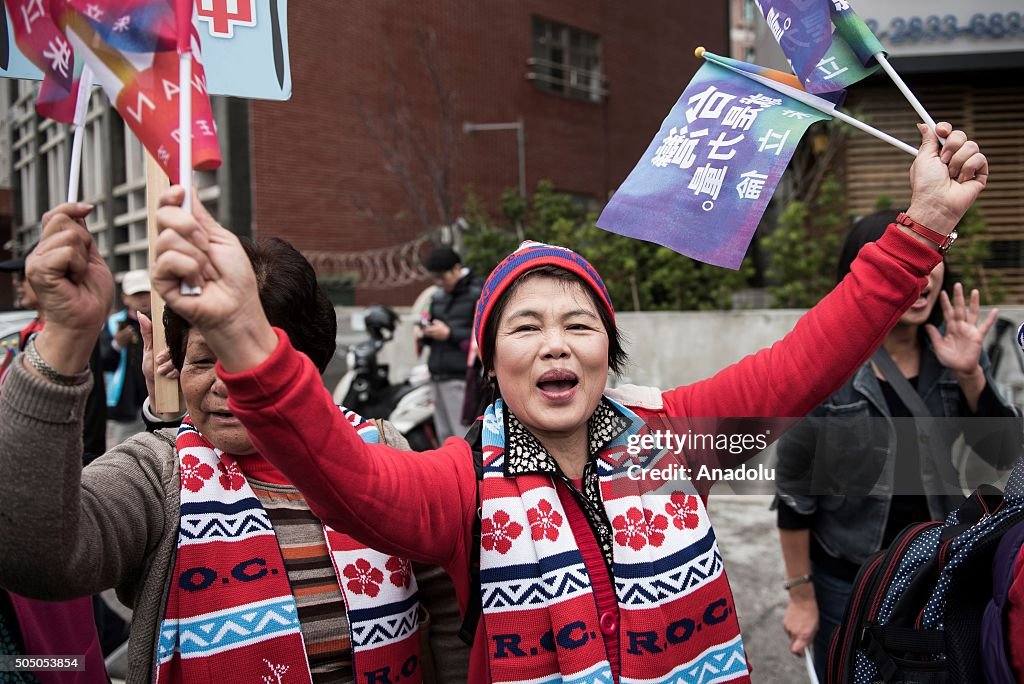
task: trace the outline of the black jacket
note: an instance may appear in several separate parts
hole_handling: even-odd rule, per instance
[[[441,321],[448,325],[451,331],[449,338],[443,341],[424,338],[424,342],[430,346],[430,353],[428,366],[433,380],[464,379],[467,367],[468,343],[471,337],[475,308],[482,289],[482,282],[469,272],[456,283],[451,293],[439,288],[431,301],[430,312],[431,319]]]

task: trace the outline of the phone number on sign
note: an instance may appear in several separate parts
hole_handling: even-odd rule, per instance
[[[24,656],[0,655],[0,672],[35,671],[83,671],[85,667],[83,656]]]
[[[1001,38],[1008,38],[1022,35],[1022,16],[1020,12],[1010,12],[1005,14],[995,13],[987,15],[979,13],[973,15],[966,24],[961,24],[956,16],[952,15],[904,18],[898,17],[891,19],[887,28],[880,29],[878,22],[871,18],[864,22],[879,39],[888,40],[893,43],[912,42],[927,40],[951,39],[962,36]]]

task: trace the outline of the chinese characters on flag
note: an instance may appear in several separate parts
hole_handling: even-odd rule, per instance
[[[4,0],[9,12],[16,44],[21,51],[44,75],[36,105],[37,112],[42,116],[69,124],[73,122],[75,112],[81,64],[77,64],[71,46],[54,21],[49,0]]]
[[[827,115],[719,65],[710,62],[702,66],[663,123],[661,129],[633,171],[611,199],[598,220],[598,226],[615,233],[656,243],[701,261],[734,269],[739,268],[755,229],[803,133],[811,123],[830,119]]]
[[[866,67],[873,61],[873,55],[885,50],[864,23],[853,11],[848,0],[754,0],[795,73],[807,91],[813,93],[824,93],[843,89],[863,79],[875,71],[877,67]]]

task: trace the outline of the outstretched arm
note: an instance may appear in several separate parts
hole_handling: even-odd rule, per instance
[[[89,595],[138,578],[165,527],[163,498],[170,472],[155,455],[157,437],[149,437],[145,447],[135,441],[117,448],[82,470],[82,419],[85,401],[91,387],[91,375],[82,372],[90,358],[96,337],[113,297],[113,279],[84,224],[90,205],[64,204],[43,216],[42,239],[27,263],[27,274],[47,323],[36,339],[34,363],[25,363],[27,354],[15,360],[0,398],[0,497],[4,511],[0,519],[0,585],[32,598],[59,600]]]
[[[468,445],[455,439],[439,451],[415,455],[378,445],[368,446],[338,411],[310,359],[294,350],[283,333],[272,328],[260,304],[255,274],[236,236],[217,224],[197,200],[193,216],[180,209],[184,190],[174,186],[161,197],[155,284],[170,306],[197,329],[218,358],[218,372],[228,388],[229,408],[244,424],[257,450],[302,491],[315,514],[331,527],[375,548],[417,560],[447,565],[465,546],[464,531],[475,512],[476,480]],[[199,296],[181,296],[178,281],[202,286]]]
[[[878,242],[864,247],[852,265],[850,274],[827,296],[797,323],[793,331],[775,345],[732,365],[710,379],[665,393],[666,408],[677,415],[708,417],[803,416],[834,391],[871,355],[920,292],[924,278],[940,260],[935,243],[905,227],[893,224]],[[950,233],[988,181],[988,162],[962,131],[953,131],[948,123],[940,123],[936,130],[948,140],[940,152],[935,134],[921,126],[922,147],[911,168],[912,202],[906,214],[921,224],[944,235]]]

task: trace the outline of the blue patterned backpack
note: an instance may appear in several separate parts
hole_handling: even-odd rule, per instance
[[[1004,495],[995,487],[983,485],[943,521],[910,525],[897,536],[890,547],[869,558],[858,572],[844,618],[832,641],[828,656],[827,683],[832,684],[873,684],[883,682],[910,684],[951,684],[984,682],[980,631],[985,608],[992,597],[991,565],[1002,536],[1024,518],[1024,459],[1013,470]]]

